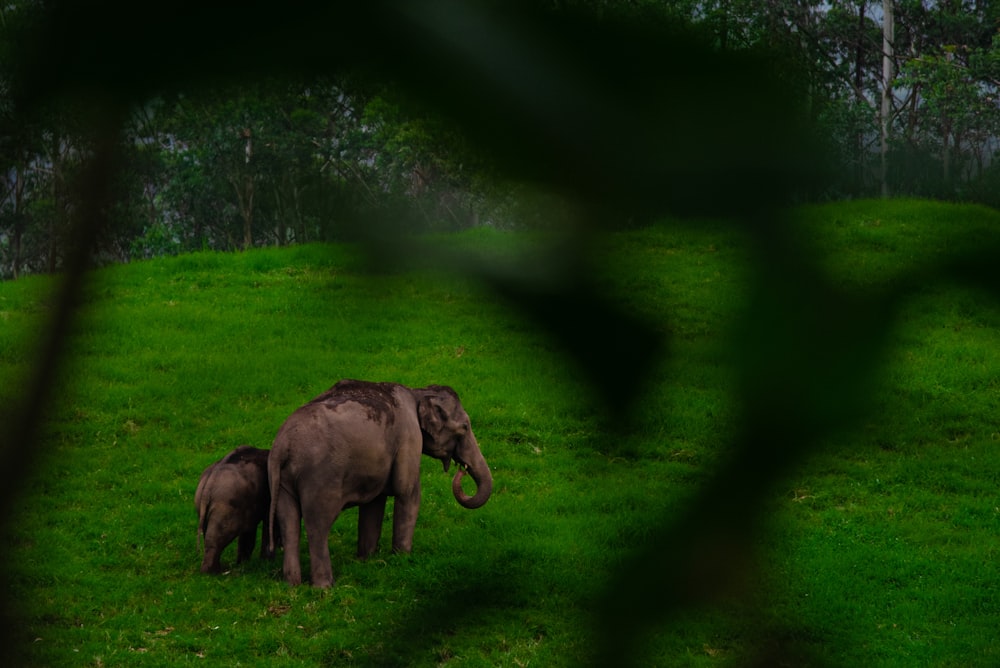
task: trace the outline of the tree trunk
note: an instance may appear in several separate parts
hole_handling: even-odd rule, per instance
[[[22,230],[19,222],[15,223],[13,239],[12,240],[13,253],[12,266],[12,275],[14,280],[19,279],[19,269],[21,262]]]
[[[242,179],[238,176],[231,177],[230,182],[236,195],[239,213],[243,224],[242,250],[246,250],[254,245],[252,232],[254,215],[254,203],[255,185],[253,175],[248,173]],[[236,240],[229,230],[227,234],[231,243],[235,248]]]
[[[57,232],[56,226],[54,224],[50,226],[49,243],[46,266],[46,273],[55,275],[57,267],[57,244],[56,240]]]
[[[949,187],[951,176],[951,150],[950,146],[951,126],[951,121],[946,119],[942,128],[942,177],[944,186]]]
[[[892,83],[894,78],[893,58],[894,28],[893,0],[883,0],[883,43],[882,66],[882,92],[880,112],[881,131],[880,136],[880,149],[881,194],[884,199],[889,196],[888,173],[888,156],[891,119]]]
[[[21,168],[14,168],[14,214],[13,237],[11,242],[12,250],[12,275],[15,280],[19,277],[19,271],[21,263],[22,238],[26,220],[24,210],[24,187],[25,183],[24,172]]]
[[[302,217],[302,194],[298,185],[293,180],[292,189],[292,197],[293,215],[290,224],[283,221],[283,225],[287,235],[289,230],[294,230],[303,226]]]
[[[243,214],[244,227],[243,246],[244,251],[251,248],[253,244],[253,238],[252,234],[254,211],[254,184],[252,175],[248,174],[244,180],[244,190],[245,196]]]
[[[245,164],[247,172],[244,176],[240,201],[241,213],[244,225],[243,234],[243,251],[251,248],[253,244],[252,230],[253,226],[255,185],[253,175],[249,166],[253,155],[252,132],[250,128],[244,128],[243,135],[245,142]]]
[[[859,104],[867,104],[864,94],[864,66],[866,13],[867,3],[863,1],[859,4],[858,13],[858,21],[855,48],[854,79],[854,89],[856,98]],[[855,134],[854,158],[855,164],[855,193],[859,194],[865,189],[865,167],[868,161],[865,157],[865,139],[863,130],[859,129]]]
[[[46,264],[46,273],[55,274],[57,261],[57,238],[64,222],[63,217],[65,210],[63,199],[63,191],[61,187],[62,173],[62,151],[60,145],[58,133],[53,133],[52,155],[54,156],[52,166],[52,178],[51,189],[53,206],[51,218],[48,223],[48,244]]]
[[[287,233],[285,225],[285,206],[281,193],[281,189],[276,180],[272,188],[274,200],[274,204],[275,220],[274,225],[275,245],[279,247],[286,245],[286,241]]]

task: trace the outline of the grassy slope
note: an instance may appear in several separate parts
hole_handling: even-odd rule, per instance
[[[613,236],[604,282],[673,337],[671,351],[643,408],[643,428],[632,443],[603,443],[576,369],[566,365],[550,341],[470,282],[443,274],[365,275],[349,248],[314,246],[231,255],[201,254],[102,270],[90,288],[72,371],[47,437],[50,459],[24,498],[12,534],[13,599],[26,601],[19,628],[25,664],[78,665],[303,665],[577,665],[592,654],[587,626],[604,578],[655,519],[679,507],[724,450],[735,409],[726,342],[743,293],[746,252],[739,234],[720,224],[691,228],[664,227]],[[946,285],[928,285],[904,308],[879,404],[869,423],[837,439],[773,495],[772,532],[762,543],[762,590],[748,602],[686,615],[657,634],[649,649],[655,664],[724,666],[762,651],[760,629],[816,665],[992,665],[1000,661],[997,547],[997,416],[998,314],[977,296]],[[494,498],[478,512],[456,506],[438,462],[424,461],[424,498],[412,557],[389,556],[364,564],[352,560],[356,511],[348,511],[336,522],[330,543],[338,586],[327,592],[286,588],[274,563],[250,562],[217,579],[198,575],[192,491],[202,468],[241,442],[266,447],[286,414],[342,377],[450,384],[459,390],[496,479]],[[1000,216],[982,209],[917,202],[863,202],[808,209],[803,234],[823,252],[825,269],[847,289],[875,288],[951,249],[956,238],[997,234]],[[47,278],[0,285],[0,376],[23,371],[31,326],[43,313]],[[453,242],[490,251],[515,245],[514,237],[480,231]],[[440,623],[443,609],[457,606],[469,612],[463,623]]]
[[[781,553],[779,573],[787,576],[783,604],[787,617],[797,616],[808,639],[854,649],[840,651],[838,665],[857,662],[869,665],[983,666],[1000,664],[1000,644],[994,630],[1000,618],[997,530],[1000,526],[997,490],[1000,477],[998,414],[1000,351],[1000,310],[987,296],[946,283],[922,283],[901,311],[879,402],[863,427],[837,441],[788,487],[787,502],[777,518],[779,536],[790,541]],[[912,268],[932,267],[957,250],[974,247],[1000,233],[1000,219],[993,210],[919,202],[883,203],[862,202],[818,209],[817,244],[831,250],[825,262],[830,273],[848,286],[884,286]]]

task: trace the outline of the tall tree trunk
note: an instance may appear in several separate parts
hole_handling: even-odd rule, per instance
[[[950,139],[952,132],[950,119],[945,119],[942,129],[942,177],[944,186],[949,187],[951,176],[951,148]]]
[[[867,104],[864,94],[864,68],[866,13],[867,4],[864,0],[858,6],[858,21],[855,48],[854,79],[854,90],[857,102],[862,105]],[[855,164],[855,193],[860,195],[865,185],[865,168],[867,161],[865,157],[865,142],[864,131],[860,129],[855,134],[854,158]]]
[[[880,135],[880,147],[881,194],[884,199],[889,196],[888,173],[888,157],[891,116],[892,85],[894,77],[893,59],[894,27],[893,0],[883,0],[883,43],[882,66],[882,93],[880,111],[881,130]]]
[[[907,122],[904,136],[907,142],[911,144],[915,144],[918,125],[920,119],[918,102],[920,98],[921,86],[918,82],[910,92],[908,105],[909,109]]]
[[[275,218],[273,231],[275,236],[275,245],[280,247],[285,245],[286,230],[284,221],[286,217],[285,210],[286,206],[283,201],[281,193],[281,189],[276,181],[272,183],[272,188],[274,203],[273,207]]]
[[[253,174],[249,166],[253,155],[252,132],[250,128],[244,128],[242,136],[245,140],[245,162],[246,170],[241,183],[238,176],[231,180],[236,191],[241,215],[243,222],[243,237],[242,246],[245,251],[253,246],[253,238],[252,231],[253,227],[255,186]]]
[[[723,2],[720,13],[721,19],[721,23],[719,27],[719,47],[721,51],[725,51],[728,49],[729,37],[729,20],[730,8],[728,2]]]
[[[55,273],[57,262],[57,239],[64,222],[65,204],[63,200],[62,173],[63,154],[60,139],[58,133],[53,133],[52,146],[52,177],[51,188],[53,207],[51,218],[48,224],[48,244],[46,264],[46,271],[51,274]]]
[[[290,230],[294,235],[294,230],[302,227],[302,193],[297,183],[293,180],[291,188],[292,190],[292,219],[290,222],[282,221],[282,224],[286,239],[287,244]]]
[[[15,224],[12,242],[13,251],[12,266],[12,275],[14,280],[19,279],[19,269],[21,262],[22,232],[20,224],[19,222]]]
[[[24,170],[18,167],[14,171],[14,185],[13,189],[14,199],[14,214],[13,237],[11,241],[12,251],[12,275],[15,280],[19,277],[19,272],[21,263],[22,243],[23,232],[26,222],[26,215],[24,211],[24,193],[25,179]]]
[[[56,228],[54,224],[50,226],[49,243],[46,265],[46,273],[55,275],[57,266],[57,246],[56,237],[57,233]]]
[[[245,178],[244,183],[244,192],[245,194],[243,212],[244,229],[243,242],[243,249],[246,250],[252,247],[253,243],[253,237],[252,233],[254,213],[254,183],[252,175],[247,174]]]

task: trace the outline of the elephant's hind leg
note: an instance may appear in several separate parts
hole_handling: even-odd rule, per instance
[[[237,533],[230,525],[226,517],[220,513],[213,516],[208,525],[204,538],[204,545],[205,549],[201,572],[217,574],[222,572],[221,557],[225,549],[236,537]]]
[[[357,555],[359,559],[367,559],[377,550],[382,530],[382,526],[386,504],[387,496],[381,495],[372,501],[359,506],[358,533],[358,548]]]
[[[339,514],[340,504],[339,499],[332,499],[328,502],[315,503],[304,509],[303,514],[310,556],[311,583],[314,587],[323,588],[331,587],[334,583],[328,543],[330,530],[334,521]]]
[[[221,563],[221,551],[215,544],[210,544],[206,541],[205,553],[200,570],[203,573],[217,574],[222,572]]]
[[[299,551],[301,532],[301,513],[297,501],[286,493],[281,493],[278,497],[276,512],[276,523],[280,532],[282,546],[284,551],[283,555],[283,574],[289,585],[298,586],[302,581]]]

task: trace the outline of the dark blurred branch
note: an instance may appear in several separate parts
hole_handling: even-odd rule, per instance
[[[102,102],[106,118],[164,91],[186,90],[210,82],[278,74],[298,78],[349,70],[398,84],[412,100],[449,118],[508,177],[563,194],[588,212],[588,222],[607,226],[671,213],[740,216],[763,240],[782,242],[758,258],[765,269],[746,321],[744,388],[748,400],[746,426],[732,462],[681,519],[662,518],[665,527],[611,586],[601,643],[608,659],[617,643],[641,638],[643,630],[712,592],[731,589],[743,566],[724,558],[748,545],[761,494],[831,426],[847,415],[836,402],[851,392],[862,401],[886,324],[833,292],[812,276],[788,265],[781,231],[771,228],[766,216],[822,174],[823,165],[791,99],[798,95],[775,75],[776,64],[763,58],[720,54],[679,27],[645,17],[540,11],[537,4],[441,0],[353,3],[301,2],[288,11],[270,3],[177,2],[153,4],[110,1],[95,3],[55,2],[21,42],[20,76],[14,87],[17,110],[26,120],[50,104]],[[608,406],[623,410],[635,399],[664,344],[647,324],[627,315],[595,288],[581,243],[567,261],[555,262],[546,283],[476,269],[472,270],[543,328],[581,365]],[[5,477],[19,476],[36,461],[39,427],[60,384],[60,369],[84,278],[86,257],[108,203],[113,167],[113,122],[98,123],[100,141],[90,167],[89,202],[79,217],[52,325],[46,330],[37,367],[4,442]]]
[[[82,207],[73,214],[65,261],[55,292],[49,320],[41,329],[32,364],[14,405],[6,407],[0,427],[0,505],[5,519],[9,522],[13,501],[29,482],[31,473],[46,455],[40,437],[43,424],[51,416],[53,403],[65,397],[67,384],[73,382],[65,373],[68,349],[79,313],[81,299],[88,277],[88,264],[97,235],[105,223],[113,181],[117,168],[118,139],[115,109],[105,109],[105,121],[95,125],[95,150],[88,163],[81,186],[86,192]],[[7,607],[3,612],[8,619],[16,613],[12,607],[16,602],[6,601]],[[0,653],[16,652],[12,642],[4,642]],[[12,623],[3,623],[4,630],[13,628]]]

